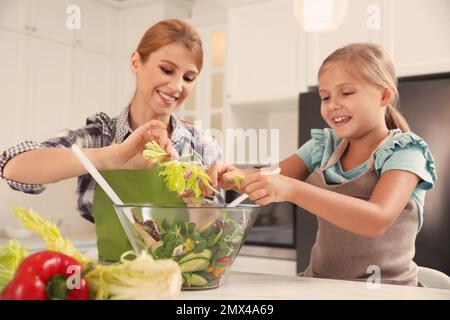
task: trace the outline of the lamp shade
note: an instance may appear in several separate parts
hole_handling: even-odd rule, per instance
[[[344,20],[347,12],[348,4],[348,0],[293,0],[293,6],[296,19],[305,31],[310,32],[324,32],[336,30]]]

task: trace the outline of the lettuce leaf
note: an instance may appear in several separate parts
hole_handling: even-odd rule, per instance
[[[170,259],[155,260],[146,252],[144,251],[133,259],[125,259],[129,255],[137,255],[133,252],[126,252],[122,255],[120,263],[109,265],[96,265],[94,269],[85,275],[91,288],[95,294],[95,299],[116,299],[120,300],[129,299],[173,299],[177,297],[180,292],[182,283],[181,271],[177,263]]]
[[[165,177],[166,186],[171,191],[177,192],[178,195],[181,195],[187,191],[193,190],[196,199],[200,198],[201,194],[201,190],[199,184],[201,182],[208,188],[215,192],[215,189],[211,185],[211,180],[207,173],[202,168],[187,162],[181,162],[177,160],[165,162],[158,164],[165,169],[159,173],[161,176]]]
[[[0,293],[4,287],[13,277],[17,269],[22,261],[28,256],[29,252],[27,248],[19,243],[16,239],[11,239],[8,244],[0,247]]]
[[[167,157],[169,155],[154,141],[150,141],[152,142],[148,142],[145,146],[146,148],[147,149],[143,151],[143,157],[148,160],[155,164],[159,163]]]

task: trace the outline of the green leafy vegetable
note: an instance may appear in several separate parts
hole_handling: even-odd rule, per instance
[[[89,283],[90,287],[95,293],[95,299],[113,299],[117,300],[132,299],[174,299],[179,293],[181,289],[182,281],[180,269],[178,265],[175,261],[167,259],[161,260],[154,260],[149,254],[144,251],[138,256],[132,251],[128,251],[122,255],[120,263],[109,265],[98,265],[85,276]],[[126,259],[130,255],[135,257],[135,259]]]
[[[159,173],[166,178],[164,180],[167,186],[170,191],[175,191],[179,195],[191,190],[194,192],[195,198],[199,198],[201,195],[201,190],[198,183],[201,182],[208,188],[214,191],[216,190],[211,185],[211,180],[207,173],[201,168],[193,164],[185,162],[181,162],[177,160],[170,161],[161,163],[160,166],[165,169]]]
[[[160,162],[165,159],[168,155],[155,141],[150,141],[152,142],[148,142],[145,146],[147,149],[143,151],[143,157],[146,159],[151,161],[151,162],[156,164]]]
[[[244,235],[244,226],[234,217],[230,217],[223,209],[214,222],[204,230],[199,230],[195,224],[182,220],[176,218],[170,222],[164,219],[157,224],[160,225],[161,239],[159,247],[155,249],[149,248],[149,253],[156,259],[164,259],[171,258],[179,263],[182,266],[184,286],[214,286],[231,264]],[[198,271],[204,272],[201,277],[207,276],[207,282],[197,282],[191,280],[196,278],[196,274],[199,275]],[[178,254],[180,246],[182,247],[182,253]],[[196,263],[192,260],[198,260]]]
[[[146,144],[147,149],[143,151],[144,158],[159,165],[163,169],[160,173],[164,178],[167,187],[170,191],[177,192],[178,195],[182,195],[187,191],[193,190],[195,199],[199,199],[201,195],[201,191],[199,184],[200,182],[215,193],[217,191],[212,187],[210,178],[203,168],[188,162],[183,162],[176,160],[162,162],[168,155],[154,140]]]
[[[72,257],[82,264],[84,268],[91,262],[79,252],[71,242],[70,240],[63,238],[57,226],[53,223],[44,219],[36,212],[31,209],[26,209],[14,206],[13,209],[15,215],[23,227],[39,235],[47,244],[49,250],[61,252]]]
[[[238,189],[242,188],[241,187],[241,184],[244,179],[244,176],[238,174],[234,176],[234,181],[237,188]]]
[[[0,247],[0,292],[4,287],[13,277],[16,270],[25,257],[27,257],[29,253],[27,248],[20,244],[16,239],[11,239],[8,244]]]

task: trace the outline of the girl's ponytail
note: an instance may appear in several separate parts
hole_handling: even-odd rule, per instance
[[[410,128],[406,120],[397,109],[395,109],[392,105],[388,104],[386,110],[385,119],[387,127],[389,130],[394,129],[399,129],[403,132],[411,131],[410,130]]]

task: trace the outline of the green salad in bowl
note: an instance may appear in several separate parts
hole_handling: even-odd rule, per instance
[[[229,208],[222,205],[209,204],[195,205],[128,204],[126,205],[116,205],[115,209],[121,219],[127,235],[135,251],[147,250],[155,259],[164,259],[171,258],[179,264],[183,279],[183,289],[203,289],[216,288],[220,286],[226,274],[230,269],[251,227],[255,221],[259,210],[259,206],[251,205],[242,205],[237,207]]]

